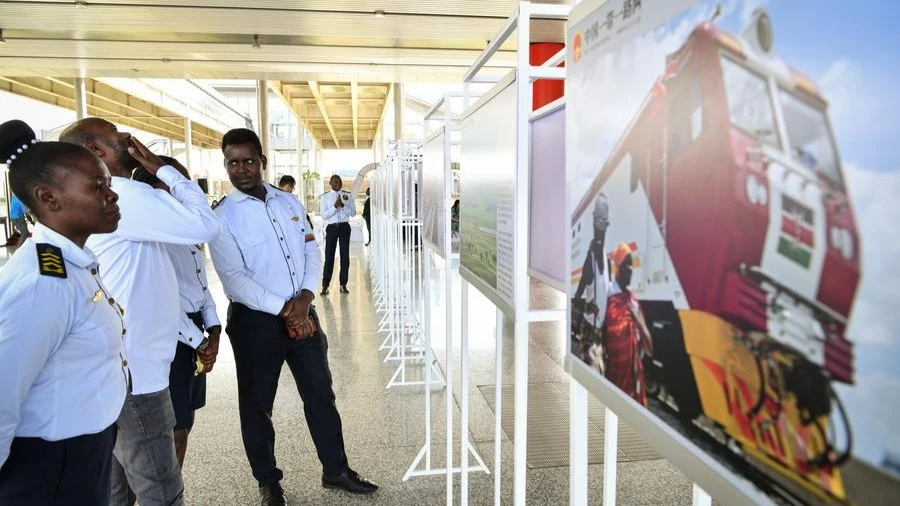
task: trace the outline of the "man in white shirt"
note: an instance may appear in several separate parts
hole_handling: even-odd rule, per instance
[[[234,189],[214,210],[223,222],[223,233],[210,244],[213,263],[230,301],[226,330],[233,349],[237,374],[240,417],[243,442],[263,506],[282,506],[286,503],[280,482],[284,475],[276,465],[274,428],[272,422],[273,405],[282,365],[287,362],[303,401],[306,420],[323,469],[322,486],[357,493],[372,493],[376,486],[350,469],[344,447],[341,419],[336,407],[327,355],[327,341],[312,303],[319,274],[321,255],[303,206],[295,197],[261,181],[266,162],[259,139],[253,131],[241,128],[227,132],[221,142],[226,168]]]
[[[326,242],[325,257],[321,295],[327,295],[333,272],[335,251],[338,242],[340,242],[340,270],[339,277],[341,293],[349,293],[347,287],[349,272],[349,245],[351,233],[349,219],[356,215],[355,202],[353,196],[348,192],[342,190],[342,179],[337,174],[330,177],[330,184],[332,191],[323,194],[320,199],[320,213],[325,223]]]
[[[60,136],[61,141],[82,145],[104,161],[112,176],[112,185],[119,195],[122,218],[116,233],[91,236],[88,245],[98,257],[104,282],[125,308],[125,324],[128,331],[125,342],[133,384],[117,423],[118,427],[111,481],[111,506],[132,506],[136,498],[141,506],[184,505],[183,484],[173,441],[173,427],[176,421],[168,389],[169,368],[175,354],[181,312],[175,273],[164,243],[193,244],[207,242],[218,235],[221,225],[199,187],[160,159],[127,133],[120,133],[112,123],[99,118],[84,118],[67,127]],[[133,169],[139,163],[171,188],[171,195],[130,179]]]
[[[608,199],[604,193],[599,193],[594,202],[593,219],[593,236],[584,260],[581,277],[573,298],[573,327],[581,328],[581,349],[572,351],[581,356],[586,363],[601,374],[605,372],[604,328],[608,298],[619,292],[618,285],[612,280],[605,248],[605,237],[610,224]]]
[[[169,376],[169,390],[176,419],[174,434],[176,453],[179,465],[183,467],[189,435],[194,423],[195,411],[205,406],[206,396],[206,374],[211,372],[218,353],[220,336],[222,328],[216,313],[216,305],[209,291],[205,265],[205,255],[200,245],[165,244],[172,261],[178,282],[182,313],[175,357],[171,365]],[[138,167],[133,173],[133,180],[145,183],[155,188],[169,192],[169,187],[158,178],[142,167]],[[159,156],[163,161],[177,170],[185,177],[189,177],[188,170],[175,159],[167,156]],[[204,337],[204,331],[208,333],[208,337]]]

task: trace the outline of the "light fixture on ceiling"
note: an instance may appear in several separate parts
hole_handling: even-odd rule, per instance
[[[252,48],[256,49],[260,49],[261,47],[260,43],[259,42],[259,35],[254,33],[253,37]]]
[[[3,31],[4,30],[0,29],[0,44],[3,44],[7,42],[3,35]]]
[[[73,5],[77,8],[82,9],[87,8],[88,4],[86,0],[75,0]]]
[[[383,10],[378,10],[374,11],[374,16],[377,18],[385,18],[386,16],[385,11]]]

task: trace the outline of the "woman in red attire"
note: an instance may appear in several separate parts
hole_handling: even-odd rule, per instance
[[[606,377],[631,397],[643,405],[647,406],[647,392],[642,359],[644,355],[652,356],[652,341],[637,298],[629,289],[634,268],[640,266],[632,254],[638,246],[622,243],[609,255],[612,261],[613,271],[618,288],[617,292],[608,298],[606,316]]]

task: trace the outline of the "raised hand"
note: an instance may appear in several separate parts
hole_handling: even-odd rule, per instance
[[[159,169],[166,164],[160,157],[153,153],[137,139],[133,135],[130,139],[131,141],[131,145],[128,149],[128,151],[137,162],[154,175],[156,175]]]

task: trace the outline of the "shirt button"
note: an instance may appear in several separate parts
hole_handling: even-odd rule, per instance
[[[203,286],[205,287],[202,287],[203,292],[204,291],[207,291],[207,287]]]
[[[115,303],[115,302],[114,298],[110,298],[109,297],[108,302],[110,305],[114,305]]]
[[[290,255],[287,255],[287,259],[290,259],[291,258]]]
[[[126,330],[124,327],[122,330],[122,335],[125,335],[126,334]]]
[[[283,241],[284,240],[283,237],[280,237],[280,240]]]
[[[92,275],[97,275],[97,270],[96,268],[92,268],[90,271]]]
[[[200,268],[199,270],[198,268],[196,272],[199,274],[201,272]]]
[[[123,360],[122,362],[122,366],[125,367],[129,366],[128,365],[128,361],[127,360]]]
[[[191,251],[191,252],[192,255],[196,255],[196,252],[195,251]]]

